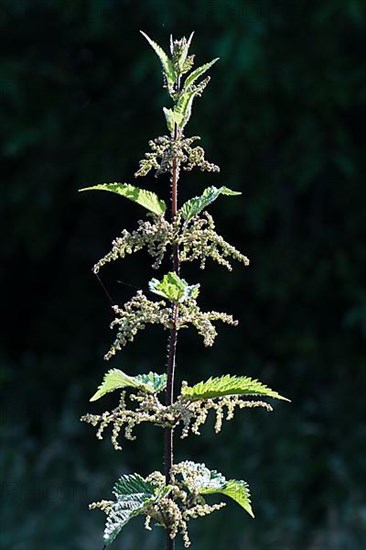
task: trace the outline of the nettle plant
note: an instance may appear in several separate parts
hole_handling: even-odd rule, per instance
[[[105,546],[111,544],[131,517],[144,515],[146,529],[153,523],[166,529],[167,550],[172,550],[177,533],[182,535],[185,548],[190,545],[187,525],[190,520],[207,515],[223,507],[225,502],[211,503],[211,495],[224,495],[236,501],[249,515],[253,516],[248,485],[245,481],[230,479],[200,463],[189,460],[174,463],[173,436],[179,429],[181,439],[193,434],[198,435],[211,410],[216,418],[214,430],[219,433],[224,419],[232,420],[235,409],[261,407],[271,411],[272,407],[264,398],[286,399],[258,381],[248,377],[229,374],[209,379],[192,385],[184,381],[177,396],[174,391],[177,340],[180,330],[192,325],[202,337],[205,346],[212,346],[217,334],[215,322],[220,321],[233,325],[238,324],[231,315],[222,312],[201,310],[198,302],[200,285],[188,283],[180,274],[181,264],[198,260],[202,270],[209,258],[231,271],[232,258],[247,267],[249,260],[216,232],[214,219],[205,209],[221,195],[234,196],[242,194],[225,187],[208,187],[198,196],[193,197],[178,208],[178,182],[181,172],[198,168],[202,171],[218,172],[220,168],[206,160],[203,148],[197,144],[198,136],[186,137],[185,130],[191,115],[194,98],[201,96],[211,77],[203,76],[217,60],[217,58],[193,70],[194,56],[189,54],[192,36],[178,40],[170,39],[170,56],[146,34],[142,33],[159,57],[163,70],[164,84],[174,105],[169,108],[163,107],[168,133],[149,141],[150,150],[140,162],[135,176],[145,176],[151,172],[170,175],[171,197],[169,208],[155,193],[127,183],[115,183],[96,185],[81,190],[102,190],[114,193],[137,203],[148,211],[146,219],[138,221],[138,228],[130,232],[125,230],[112,242],[112,249],[93,267],[96,275],[105,264],[120,259],[145,248],[153,260],[153,268],[158,269],[166,255],[171,260],[171,270],[159,278],[150,279],[148,297],[141,289],[123,306],[113,305],[115,317],[110,326],[117,331],[115,339],[104,359],[109,360],[149,324],[160,324],[168,333],[166,373],[158,374],[153,372],[132,376],[118,369],[109,370],[91,401],[97,400],[109,392],[120,390],[119,403],[113,410],[97,414],[87,414],[81,419],[97,428],[97,437],[101,439],[106,428],[111,427],[111,439],[115,449],[120,449],[121,433],[127,440],[135,440],[134,427],[146,422],[162,427],[165,432],[165,472],[155,471],[144,477],[136,473],[122,475],[113,488],[114,500],[103,500],[90,505],[91,509],[99,508],[106,513]]]

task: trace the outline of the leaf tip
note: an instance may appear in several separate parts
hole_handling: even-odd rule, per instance
[[[277,399],[289,402],[290,404],[291,402],[291,400],[279,394],[276,395]]]

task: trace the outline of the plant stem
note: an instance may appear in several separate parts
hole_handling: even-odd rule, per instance
[[[177,328],[179,306],[176,301],[172,307],[172,329],[171,327],[168,343],[167,382],[166,399],[166,406],[172,405],[174,397],[174,379],[176,363],[176,355],[178,331]],[[174,457],[173,437],[174,433],[173,428],[165,428],[165,472],[166,484],[171,483],[171,470],[173,465]],[[179,177],[179,163],[174,156],[172,163],[171,196],[171,217],[173,222],[177,214],[178,181]],[[179,274],[180,266],[178,244],[174,243],[172,248],[173,270],[176,274]],[[170,538],[169,533],[169,528],[166,531],[166,550],[174,550],[175,546],[175,541]],[[178,128],[175,124],[173,138],[174,142],[178,136]],[[179,80],[177,84],[179,86]]]

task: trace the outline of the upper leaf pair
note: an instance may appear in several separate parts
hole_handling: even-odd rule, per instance
[[[226,375],[220,377],[210,378],[206,381],[202,381],[192,386],[182,385],[181,396],[182,401],[196,401],[210,399],[215,399],[227,396],[241,395],[250,397],[263,396],[288,401],[289,400],[257,380],[244,376]],[[105,375],[103,381],[90,401],[96,401],[107,393],[128,387],[134,388],[149,393],[156,394],[162,392],[166,387],[167,378],[166,374],[160,375],[152,372],[134,376],[130,376],[118,369],[111,369]]]
[[[159,198],[155,193],[148,190],[142,189],[131,184],[125,183],[109,183],[107,184],[100,184],[93,186],[80,189],[80,191],[98,190],[107,191],[117,194],[135,202],[157,215],[164,215],[167,208],[165,201]],[[215,201],[220,194],[225,195],[233,196],[242,194],[239,191],[234,191],[224,186],[218,188],[214,186],[210,186],[203,191],[202,195],[193,198],[184,203],[180,210],[184,219],[188,221],[198,214],[210,204]]]

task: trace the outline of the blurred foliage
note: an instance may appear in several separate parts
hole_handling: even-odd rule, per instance
[[[90,550],[101,546],[103,515],[86,510],[89,501],[107,497],[116,478],[123,472],[139,471],[143,476],[162,464],[162,432],[149,428],[120,453],[114,452],[109,441],[97,442],[93,431],[77,421],[80,415],[91,409],[88,401],[109,366],[121,368],[132,375],[150,370],[163,371],[165,334],[151,328],[108,366],[101,360],[112,338],[107,325],[112,318],[108,298],[89,269],[123,227],[133,228],[140,210],[111,195],[77,195],[78,188],[108,181],[130,181],[149,140],[164,131],[163,96],[158,63],[137,30],[142,29],[164,46],[171,32],[178,37],[196,30],[193,45],[199,63],[219,55],[206,96],[197,102],[187,133],[201,135],[209,157],[223,168],[218,175],[187,174],[181,185],[181,201],[198,194],[209,184],[242,190],[244,198],[213,205],[220,232],[252,259],[249,269],[237,268],[231,276],[211,263],[205,273],[187,269],[184,276],[192,283],[205,281],[201,295],[207,305],[233,313],[240,321],[239,329],[223,328],[213,351],[205,351],[194,332],[184,334],[179,343],[179,375],[191,383],[226,372],[257,377],[293,400],[291,405],[279,404],[271,415],[257,411],[242,413],[215,438],[209,425],[201,437],[177,443],[177,461],[189,458],[248,481],[252,488],[256,521],[245,518],[235,504],[199,523],[192,533],[193,547],[202,550],[297,550],[301,549],[356,550],[366,547],[365,460],[365,357],[366,319],[365,175],[366,12],[363,0],[279,0],[208,0],[204,2],[161,0],[2,0],[0,9],[1,75],[0,99],[2,179],[0,209],[2,228],[1,267],[2,315],[0,379],[2,395],[1,438],[1,548],[5,550]],[[142,254],[100,273],[113,301],[123,303],[140,287],[155,274]],[[114,546],[126,550],[153,550],[162,546],[161,532],[145,532],[137,519]],[[168,180],[147,178],[140,184],[168,199]],[[227,521],[235,527],[227,539]]]

